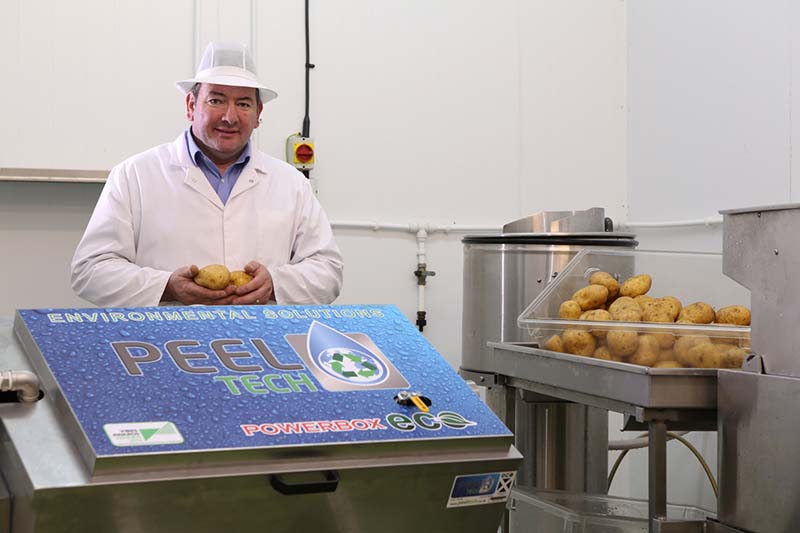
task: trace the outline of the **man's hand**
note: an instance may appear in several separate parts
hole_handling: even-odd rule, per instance
[[[235,287],[231,285],[222,290],[211,290],[196,284],[193,279],[199,271],[196,265],[179,268],[171,274],[162,296],[162,301],[176,301],[185,305],[201,304],[210,305],[228,305],[232,303],[235,297]]]
[[[251,281],[244,285],[237,288],[233,302],[234,305],[264,305],[274,299],[274,293],[271,275],[265,266],[255,261],[251,261],[244,267],[244,271],[254,277]]]

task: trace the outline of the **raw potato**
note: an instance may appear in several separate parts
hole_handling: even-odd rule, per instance
[[[690,347],[684,356],[678,356],[678,361],[685,366],[689,367],[700,368],[702,364],[702,356],[706,346],[713,346],[709,343],[705,344],[701,344]]]
[[[581,306],[576,301],[572,300],[567,300],[560,305],[559,312],[559,318],[566,319],[577,319],[581,316],[582,312]]]
[[[725,345],[716,345],[709,343],[695,346],[689,350],[689,359],[693,362],[692,366],[700,368],[720,368],[725,366],[726,362],[726,354],[731,348]]]
[[[655,300],[647,303],[642,313],[642,320],[645,322],[653,322],[672,323],[673,321],[670,308],[666,303]]]
[[[677,361],[671,360],[665,360],[663,361],[659,361],[654,364],[652,368],[683,368]]]
[[[599,346],[595,351],[593,355],[594,358],[613,361],[622,362],[624,358],[611,354],[607,346]]]
[[[692,364],[693,360],[689,353],[692,348],[698,345],[706,344],[710,344],[710,339],[706,336],[699,335],[695,336],[685,336],[679,337],[675,342],[674,347],[675,359],[683,366],[685,367],[696,366]]]
[[[252,276],[243,271],[234,271],[230,273],[230,280],[233,285],[239,287],[244,285],[250,282],[253,278]]]
[[[634,304],[633,306],[625,307],[618,309],[612,314],[612,318],[617,321],[630,322],[640,322],[642,319],[642,312],[639,307]]]
[[[660,299],[661,301],[666,303],[670,308],[672,316],[673,321],[677,319],[682,309],[682,305],[680,301],[676,297],[670,296],[666,296]]]
[[[746,350],[739,348],[731,348],[725,353],[726,359],[725,364],[726,368],[741,368],[745,358],[747,354]]]
[[[648,305],[643,313],[643,321],[649,322],[672,323],[671,309],[666,303],[655,300]],[[675,336],[671,333],[658,333],[653,335],[658,341],[661,348],[668,349],[672,347],[675,342]]]
[[[594,353],[597,343],[595,338],[590,332],[579,330],[569,329],[563,333],[564,352],[576,355],[590,356]]]
[[[561,337],[558,335],[552,335],[546,342],[544,346],[546,350],[557,352],[564,352],[564,348]]]
[[[747,307],[735,305],[722,308],[717,311],[716,318],[716,322],[723,324],[729,324],[745,326],[750,326],[751,316],[750,311]]]
[[[611,300],[617,297],[619,293],[620,286],[617,280],[612,276],[609,273],[600,271],[592,274],[589,279],[589,283],[593,285],[601,285],[606,287],[608,291],[608,299]]]
[[[610,313],[608,311],[600,309],[593,310],[587,311],[580,316],[580,320],[597,321],[611,321],[613,320]],[[607,331],[605,330],[590,330],[593,335],[598,338],[605,338]]]
[[[672,349],[663,349],[659,352],[659,356],[658,358],[659,362],[673,361],[677,363],[675,351]]]
[[[635,331],[625,330],[616,330],[608,332],[606,339],[611,354],[621,357],[626,357],[636,352],[639,344],[639,336]]]
[[[625,280],[625,281],[620,288],[620,295],[625,296],[634,297],[646,294],[650,289],[652,284],[652,280],[650,276],[646,274],[641,275],[633,276]]]
[[[660,350],[659,341],[654,335],[648,334],[643,334],[639,336],[639,342],[638,347],[634,353],[629,359],[630,363],[647,366],[651,366],[658,361],[659,351]]]
[[[645,295],[640,295],[635,297],[634,296],[634,300],[641,310],[645,311],[648,306],[653,302],[657,300],[651,296]]]
[[[661,348],[665,350],[670,349],[674,346],[676,340],[675,336],[671,333],[657,333],[653,335],[658,339]]]
[[[620,297],[615,300],[609,305],[608,310],[613,315],[616,311],[621,310],[627,308],[633,307],[640,310],[633,298],[629,297]]]
[[[592,310],[586,311],[580,315],[580,320],[601,321],[611,321],[612,319],[611,315],[608,311],[601,309],[596,309]]]
[[[209,289],[216,290],[224,289],[226,287],[230,284],[230,271],[223,265],[213,264],[202,268],[194,278],[195,283]]]
[[[583,288],[574,293],[572,299],[578,303],[583,311],[600,308],[605,304],[608,297],[608,289],[601,285],[590,285]]]
[[[715,313],[712,307],[708,304],[704,302],[695,302],[683,308],[679,316],[679,320],[684,319],[696,324],[709,324],[715,321]]]
[[[716,312],[712,306],[701,301],[685,306],[674,296],[655,297],[647,294],[652,287],[652,276],[645,274],[633,275],[620,284],[614,274],[603,271],[594,271],[589,278],[589,285],[574,292],[571,299],[561,303],[559,310],[559,318],[600,322],[617,321],[616,325],[596,325],[578,326],[550,338],[544,343],[547,349],[579,355],[588,355],[596,358],[662,368],[740,368],[749,350],[749,333],[737,333],[724,337],[700,335],[684,335],[683,328],[631,325],[629,330],[609,329],[622,326],[619,322],[646,322],[664,324],[724,324],[750,326],[750,310],[743,306],[728,306]]]

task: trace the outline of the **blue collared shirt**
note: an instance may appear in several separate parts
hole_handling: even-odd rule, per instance
[[[245,148],[235,163],[228,167],[223,175],[221,175],[218,168],[202,151],[197,145],[191,133],[191,128],[187,128],[185,132],[186,145],[191,159],[195,165],[200,169],[208,180],[212,187],[217,193],[223,204],[227,203],[230,194],[237,180],[244,168],[250,160],[251,150],[249,141],[245,146]]]

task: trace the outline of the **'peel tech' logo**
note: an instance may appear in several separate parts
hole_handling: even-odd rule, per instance
[[[307,334],[290,334],[285,337],[290,346],[294,349],[324,388],[330,391],[346,391],[380,389],[401,389],[408,388],[409,384],[369,337],[362,333],[351,333],[345,334],[317,321],[313,321]]]

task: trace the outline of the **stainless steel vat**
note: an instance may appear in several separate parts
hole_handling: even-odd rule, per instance
[[[614,232],[600,207],[584,211],[544,212],[509,223],[499,235],[466,236],[463,240],[464,248],[463,318],[462,327],[462,375],[488,387],[487,403],[503,419],[508,400],[500,383],[496,383],[497,369],[489,342],[528,342],[527,332],[518,327],[517,319],[522,312],[579,251],[586,246],[634,248],[637,244],[632,234]],[[607,443],[607,412],[597,408],[526,397],[514,398],[516,420],[505,420],[509,426],[514,425],[517,446],[525,456],[518,483],[542,488],[600,492],[606,492],[607,454],[604,447]]]

